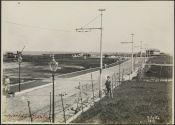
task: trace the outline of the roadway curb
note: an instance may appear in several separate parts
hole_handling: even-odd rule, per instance
[[[25,90],[24,90],[20,92],[16,92],[15,95],[15,96],[23,94],[31,91],[45,87],[52,85],[52,83],[48,83],[48,84],[36,87]]]
[[[37,80],[30,80],[32,81],[28,81],[20,83],[21,85],[24,84],[36,81]],[[11,86],[15,86],[20,84],[18,83],[14,84],[10,85]]]
[[[49,84],[38,86],[39,87],[29,88],[31,89],[24,90],[20,92],[16,92],[15,95],[15,96],[23,94],[31,91],[45,87],[52,85],[52,83],[47,83]],[[98,67],[97,68],[93,68],[80,71],[69,73],[64,74],[60,75],[58,75],[58,77],[61,76],[72,74],[79,72],[86,71],[94,69],[97,69]],[[89,73],[84,73],[86,74],[83,74],[69,78],[67,78],[71,80],[73,78],[80,77],[78,76],[84,75]],[[90,73],[96,72],[98,71],[94,71]],[[112,68],[110,67],[109,67],[107,68]],[[113,62],[112,64],[114,64]],[[117,66],[116,64],[115,66]],[[123,63],[124,63],[124,62],[123,61]]]

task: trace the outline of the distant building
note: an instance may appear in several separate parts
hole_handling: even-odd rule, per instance
[[[146,49],[146,54],[150,56],[156,56],[160,55],[160,50],[156,49],[148,49],[147,51]]]
[[[4,55],[8,58],[16,58],[17,55],[11,52],[8,52]]]
[[[113,55],[109,55],[111,56],[108,56],[108,58],[117,58],[117,57]]]

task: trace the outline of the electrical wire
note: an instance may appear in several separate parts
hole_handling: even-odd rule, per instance
[[[10,24],[13,24],[26,27],[35,28],[46,30],[53,30],[57,31],[70,32],[76,32],[74,31],[61,29],[49,28],[35,26],[24,24],[22,24],[14,22],[8,21],[3,21]]]
[[[94,21],[100,16],[100,14],[98,15],[86,24],[83,26],[82,27],[83,29],[86,25],[87,26]]]

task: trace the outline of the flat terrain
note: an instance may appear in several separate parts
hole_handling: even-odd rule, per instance
[[[94,71],[94,72],[83,74],[75,77],[67,78],[62,78],[56,77],[55,82],[55,108],[56,122],[62,123],[63,121],[63,115],[61,102],[59,94],[62,93],[67,93],[67,94],[64,98],[64,104],[66,108],[66,119],[70,118],[71,116],[75,115],[75,111],[70,109],[74,108],[75,109],[81,105],[80,100],[80,90],[76,88],[78,88],[79,84],[81,84],[83,90],[82,94],[83,100],[83,105],[86,106],[87,102],[91,102],[92,104],[92,82],[93,80],[95,94],[96,98],[98,98],[99,78],[99,71]],[[2,115],[7,117],[6,121],[18,121],[29,122],[30,120],[28,116],[28,111],[27,102],[25,101],[29,100],[30,101],[32,114],[34,118],[34,122],[49,122],[50,92],[52,92],[52,80],[51,78],[46,80],[49,84],[48,85],[41,88],[34,89],[28,92],[23,93],[16,95],[13,97],[5,98],[5,100],[3,106],[4,106]],[[108,68],[104,69],[102,77],[103,83],[102,87],[104,88],[104,84],[106,79],[106,76],[112,76],[115,72],[118,80],[119,74],[117,74],[119,71],[119,65],[115,65],[115,66]],[[131,61],[129,60],[120,65],[120,72],[121,70],[124,76],[124,77],[129,75],[126,74],[130,73],[130,67]],[[140,66],[143,59],[138,58],[136,62],[136,67]],[[40,116],[42,117],[40,118],[36,118]],[[91,73],[92,75],[92,80],[91,77]]]
[[[49,66],[49,62],[51,61],[51,57],[48,56],[50,55],[24,55],[23,57],[23,61],[21,65],[21,76],[22,80],[24,78],[49,78],[51,73]],[[72,58],[74,57],[60,57],[59,55],[55,55],[55,59],[58,63],[60,68],[62,69],[57,70],[56,73],[58,75],[83,70],[91,68],[95,68],[100,66],[100,58],[89,58],[85,59],[82,57]],[[3,66],[3,74],[7,75],[13,78],[15,77],[18,78],[18,64],[17,59],[4,59]],[[116,62],[119,59],[104,58],[103,60],[103,64],[107,64],[108,65]]]
[[[51,59],[50,55],[23,55],[23,61],[21,65],[20,76],[21,86],[21,90],[25,90],[31,88],[47,84],[49,83],[48,80],[51,76],[50,70],[49,67],[49,63]],[[59,67],[62,67],[56,71],[56,77],[63,78],[68,78],[73,77],[87,73],[99,70],[100,59],[98,58],[88,58],[84,59],[83,57],[75,57],[77,58],[69,57],[64,57],[67,55],[61,55],[57,54],[59,55],[55,55],[55,60],[59,63]],[[3,73],[4,75],[8,75],[10,79],[10,84],[12,85],[10,88],[10,92],[18,92],[19,90],[19,71],[18,64],[15,58],[4,58],[3,67]],[[109,67],[117,65],[122,62],[127,60],[120,60],[116,59],[108,58],[104,58],[102,62],[108,66],[106,67]],[[76,71],[80,71],[81,72],[76,72]]]
[[[120,86],[114,89],[114,93],[113,99],[109,98],[110,97],[105,97],[88,110],[80,115],[79,117],[71,122],[76,123],[99,123],[108,124],[112,123],[117,124],[138,124],[167,123],[172,123],[172,87],[172,81],[167,81],[172,78],[172,67],[170,67],[170,70],[165,67],[161,68],[161,66],[152,66],[150,67],[146,67],[142,73],[143,75],[141,80],[135,80],[122,82]],[[154,57],[149,60],[148,63],[152,62],[157,63],[172,63],[171,59],[167,55],[162,57]],[[152,80],[151,78],[159,80]],[[165,78],[170,78],[166,80]],[[161,69],[161,73],[160,74],[160,69]]]

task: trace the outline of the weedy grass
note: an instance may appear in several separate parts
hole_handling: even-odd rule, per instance
[[[113,98],[105,97],[98,102],[92,107],[88,110],[80,115],[78,118],[71,122],[76,123],[90,123],[113,124],[152,124],[157,123],[159,124],[164,123],[162,124],[172,123],[172,82],[165,82],[159,81],[161,82],[146,81],[145,82],[143,78],[143,81],[128,81],[122,82],[122,84],[118,87],[114,89],[113,94]],[[167,73],[167,68],[162,68],[161,73],[161,75],[157,75],[150,73],[150,71],[155,72],[159,74],[160,70],[160,66],[155,68],[153,65],[145,74],[144,72],[144,77],[150,78],[149,77],[151,76],[164,78],[163,75],[168,74],[167,75],[167,77],[172,78],[172,66],[171,68],[171,72]],[[167,56],[161,56],[157,57],[154,57],[149,60],[153,62],[156,63],[170,63],[171,61],[171,57]]]
[[[143,124],[149,123],[148,121],[148,117],[154,117],[158,116],[159,118],[160,119],[155,122],[158,123],[171,123],[171,106],[172,108],[171,87],[172,87],[170,81],[169,83],[161,82],[162,83],[154,82],[142,82],[129,81],[122,83],[119,88],[115,88],[114,91],[114,96],[113,98],[105,97],[97,103],[91,108],[86,112],[82,113],[83,114],[73,121],[73,123],[94,123],[115,124],[136,124],[145,123]]]

